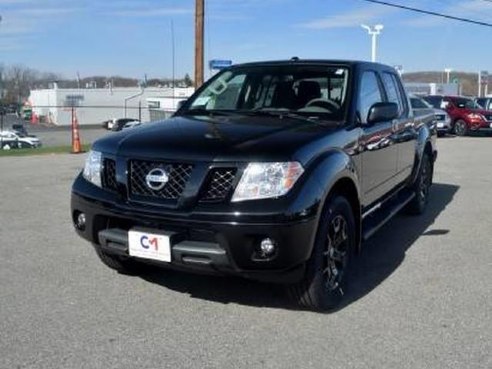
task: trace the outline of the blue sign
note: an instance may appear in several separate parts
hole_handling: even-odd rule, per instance
[[[230,60],[220,60],[216,59],[214,60],[210,60],[209,63],[209,68],[212,70],[221,70],[225,68],[229,67],[232,65],[232,61]]]

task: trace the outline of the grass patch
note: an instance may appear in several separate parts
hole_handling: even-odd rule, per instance
[[[58,154],[62,154],[71,153],[72,147],[68,145],[64,146],[43,147],[35,149],[29,148],[24,149],[20,149],[0,150],[0,157],[11,156],[31,156],[35,155]],[[87,144],[82,145],[82,151],[86,152],[90,150],[91,145]]]

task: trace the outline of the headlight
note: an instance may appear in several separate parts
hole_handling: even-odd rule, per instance
[[[97,186],[101,187],[101,178],[102,164],[101,153],[96,151],[91,150],[86,158],[85,165],[83,173],[83,177],[90,182]]]
[[[278,197],[286,194],[294,185],[304,170],[299,162],[276,162],[274,163],[250,163],[245,170],[235,191],[231,201],[235,202],[247,200],[251,200]]]
[[[471,119],[480,120],[485,120],[485,117],[483,115],[476,113],[471,113],[469,115],[468,113],[468,117]]]

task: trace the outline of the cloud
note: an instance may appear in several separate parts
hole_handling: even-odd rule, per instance
[[[57,7],[59,8],[28,8],[19,10],[18,13],[24,15],[34,17],[43,17],[53,15],[64,15],[77,12],[83,10],[80,8],[63,8]]]
[[[32,0],[0,0],[0,5],[17,5],[25,3],[31,3],[34,1]]]
[[[490,17],[487,12],[492,12],[492,2],[480,0],[473,0],[467,2],[457,1],[446,8],[438,10],[440,13],[461,18],[468,18],[472,20],[490,22]],[[452,24],[459,24],[460,22],[456,20],[452,20],[440,17],[429,15],[422,15],[424,16],[413,17],[402,21],[403,25],[419,28],[424,28],[439,27]]]
[[[392,9],[381,7],[366,7],[362,8],[358,7],[356,10],[341,14],[316,19],[303,23],[297,25],[298,27],[311,29],[345,28],[358,26],[362,23],[368,23],[372,21],[379,21],[381,17],[385,16],[387,14],[395,11]]]
[[[174,15],[180,15],[191,14],[195,11],[190,8],[156,8],[148,7],[150,8],[139,9],[125,10],[121,10],[110,12],[109,14],[114,16],[129,17],[158,17]]]

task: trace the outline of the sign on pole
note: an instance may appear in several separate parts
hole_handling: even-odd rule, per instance
[[[229,67],[232,65],[232,61],[230,60],[223,60],[215,59],[209,61],[209,68],[212,70],[221,70],[225,68]]]
[[[487,84],[489,80],[489,75],[488,71],[481,71],[480,74],[480,83],[483,84]]]

